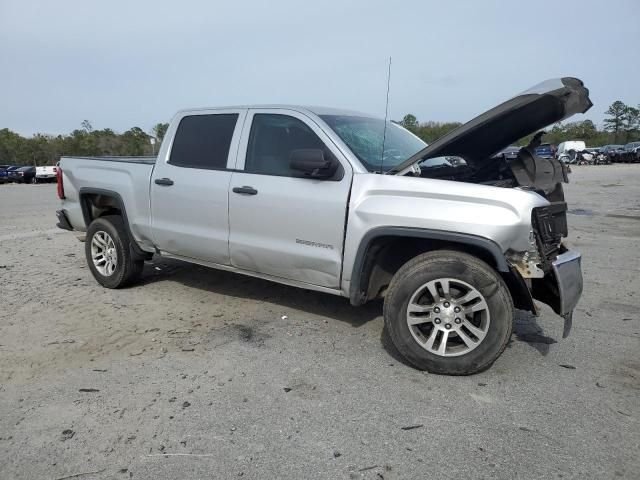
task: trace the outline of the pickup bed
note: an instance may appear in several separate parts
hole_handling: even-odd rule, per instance
[[[397,124],[355,112],[315,107],[283,106],[246,106],[180,111],[172,120],[157,158],[62,157],[57,174],[61,209],[57,212],[60,228],[86,232],[85,250],[89,267],[98,282],[109,289],[128,285],[142,273],[143,263],[155,254],[346,297],[354,306],[383,297],[385,325],[399,352],[415,367],[443,374],[470,374],[489,367],[503,351],[511,335],[514,307],[538,314],[534,296],[565,318],[566,333],[582,290],[580,255],[561,244],[568,231],[562,183],[568,181],[566,169],[558,160],[538,158],[534,152],[541,135],[511,159],[494,154],[525,135],[591,107],[586,87],[577,79],[565,78],[545,82],[503,103],[428,146]]]

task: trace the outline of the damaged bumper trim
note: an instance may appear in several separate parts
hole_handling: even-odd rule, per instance
[[[559,296],[559,309],[558,314],[564,317],[571,315],[581,296],[583,289],[583,280],[581,268],[581,254],[576,251],[569,250],[559,255],[552,265],[558,286]]]
[[[571,328],[573,312],[580,299],[583,289],[583,280],[581,266],[581,253],[571,250],[567,250],[558,256],[551,264],[551,269],[543,279],[531,279],[532,297],[550,306],[554,312],[564,318],[564,327],[563,338],[567,337]]]

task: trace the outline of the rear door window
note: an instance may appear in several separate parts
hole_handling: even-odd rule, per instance
[[[173,165],[187,168],[208,169],[226,169],[230,146],[239,114],[232,114],[214,114],[185,116],[180,122],[177,129],[171,150],[170,158],[168,163]]]

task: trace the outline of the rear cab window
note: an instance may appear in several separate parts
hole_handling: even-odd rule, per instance
[[[238,119],[238,113],[222,113],[216,114],[188,115],[182,118],[177,128],[171,149],[170,157],[168,163],[172,165],[187,168],[218,170],[226,169],[231,143]]]

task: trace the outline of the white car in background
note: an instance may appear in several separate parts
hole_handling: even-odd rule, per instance
[[[34,183],[52,181],[56,181],[57,171],[57,166],[36,166],[36,174],[34,178]]]
[[[556,158],[565,163],[576,163],[577,153],[584,152],[583,155],[587,161],[591,161],[593,157],[592,153],[585,152],[586,148],[586,145],[584,141],[566,141],[559,144],[557,150],[556,154]]]

